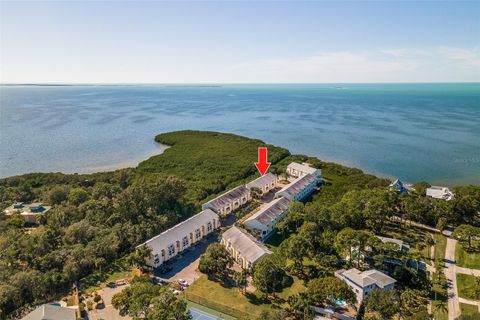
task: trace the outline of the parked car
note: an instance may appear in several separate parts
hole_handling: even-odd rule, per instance
[[[126,285],[127,283],[128,282],[124,279],[120,279],[120,280],[115,281],[115,285],[118,286]]]
[[[178,279],[177,283],[178,281],[178,285],[179,284],[183,287],[188,287],[189,285],[187,281],[183,279]]]
[[[107,287],[110,288],[115,288],[116,286],[115,282],[109,282],[108,284],[107,282]]]

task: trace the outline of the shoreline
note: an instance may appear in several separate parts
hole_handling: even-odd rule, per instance
[[[42,171],[26,172],[14,175],[0,177],[0,180],[34,173],[54,173],[58,172],[64,174],[90,174],[106,172],[112,172],[118,170],[137,167],[141,162],[145,161],[154,156],[162,154],[166,149],[170,148],[170,146],[154,141],[155,146],[153,149],[134,159],[126,160],[109,164],[89,166],[73,171],[58,171],[54,170],[50,171]],[[353,164],[353,161],[345,162],[337,159],[333,159],[327,156],[314,155],[310,154],[301,154],[310,157],[314,157],[326,162],[338,164],[344,166],[361,170],[365,173],[394,181],[394,180],[398,178],[392,175],[378,172],[373,172],[367,171],[360,166]],[[439,185],[448,187],[452,187],[464,185],[480,185],[480,173],[477,177],[471,177],[471,179],[445,179],[433,181],[426,181],[432,185]],[[412,181],[407,181],[401,177],[397,177],[405,183],[414,183],[419,182],[422,180]],[[297,153],[290,153],[293,155],[297,155]]]

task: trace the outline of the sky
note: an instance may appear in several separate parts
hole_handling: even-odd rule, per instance
[[[291,1],[113,1],[0,1],[0,83],[301,83],[370,82],[480,82],[480,1]]]

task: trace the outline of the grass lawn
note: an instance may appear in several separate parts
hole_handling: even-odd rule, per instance
[[[116,280],[128,278],[132,276],[132,270],[128,264],[126,263],[125,259],[120,259],[113,262],[113,263],[101,270],[98,270],[88,276],[84,278],[80,281],[81,286],[80,287],[82,292],[88,294],[93,292],[106,286],[107,283],[111,282],[115,282]]]
[[[414,226],[402,225],[396,222],[387,221],[381,235],[392,238],[399,239],[410,245],[410,253],[419,252],[421,255],[424,261],[428,263],[430,260],[430,247],[426,243],[427,239],[432,237],[432,234],[425,230]]]
[[[294,276],[293,277],[293,284],[289,287],[285,288],[280,292],[276,295],[279,297],[285,300],[290,296],[306,290],[305,286],[303,285],[303,281]]]
[[[480,318],[480,314],[477,306],[461,303],[460,304],[461,312],[462,316],[469,316],[473,318],[471,319],[477,319],[473,317],[478,317],[479,320]]]
[[[201,276],[185,291],[186,299],[213,309],[230,315],[236,317],[249,317],[254,318],[258,317],[262,310],[269,310],[271,307],[271,303],[262,299],[260,295],[249,293],[245,296],[239,292],[238,288],[231,286],[224,286],[217,282],[209,280],[206,276]]]
[[[435,249],[435,254],[434,252],[435,259],[439,261],[443,261],[445,257],[446,245],[447,241],[446,237],[441,234],[433,234],[433,236],[436,242]]]
[[[456,252],[455,256],[456,262],[457,265],[463,267],[476,269],[480,269],[480,253],[474,253],[466,252],[462,246],[461,244],[457,243],[456,248]]]
[[[476,281],[475,276],[471,275],[463,274],[457,274],[457,279],[458,293],[460,297],[465,298],[471,300],[477,300],[480,298],[475,292],[475,286],[476,288],[475,279]]]

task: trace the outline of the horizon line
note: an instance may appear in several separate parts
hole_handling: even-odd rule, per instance
[[[63,86],[86,85],[96,85],[100,86],[104,85],[108,85],[112,86],[117,85],[176,85],[180,86],[184,85],[199,86],[210,86],[233,85],[303,85],[326,84],[475,84],[480,83],[480,79],[479,81],[400,81],[370,82],[77,82],[30,82],[4,83],[0,82],[0,86]]]

